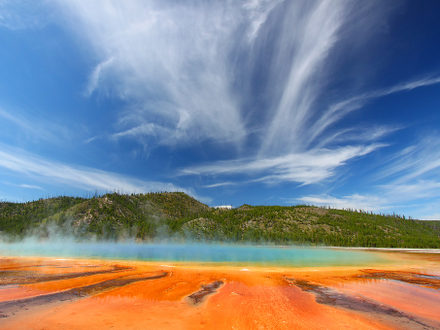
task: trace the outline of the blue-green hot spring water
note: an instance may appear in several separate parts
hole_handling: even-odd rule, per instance
[[[120,243],[100,242],[80,243],[68,240],[48,241],[27,240],[20,242],[10,243],[0,242],[0,256],[27,256],[110,259],[145,261],[190,262],[207,263],[225,263],[233,265],[285,266],[301,267],[350,266],[356,266],[390,262],[381,254],[357,250],[310,247],[285,247],[218,244],[207,244],[197,243],[185,244],[157,243],[143,244],[132,242]]]

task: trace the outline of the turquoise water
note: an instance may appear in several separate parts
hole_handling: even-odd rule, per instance
[[[168,261],[214,263],[224,263],[244,265],[263,265],[270,266],[278,265],[304,267],[309,266],[355,266],[386,262],[379,254],[356,250],[341,250],[324,248],[284,247],[214,244],[164,244],[115,243],[101,242],[81,243],[65,240],[61,240],[54,242],[27,241],[14,243],[0,243],[0,256],[40,256],[115,259],[155,261]]]

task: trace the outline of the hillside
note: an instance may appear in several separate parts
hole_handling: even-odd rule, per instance
[[[278,206],[255,206],[245,205],[239,208],[230,210],[220,210],[211,208],[183,193],[155,193],[131,195],[122,195],[114,193],[92,198],[59,197],[24,203],[0,203],[0,231],[9,238],[16,239],[31,235],[44,237],[55,234],[72,235],[80,239],[95,237],[99,239],[120,239],[132,237],[142,240],[160,239],[165,238],[180,239],[287,244],[319,244],[337,246],[440,248],[440,221],[430,221],[409,220],[401,217],[378,215],[366,213],[305,206],[282,207]]]

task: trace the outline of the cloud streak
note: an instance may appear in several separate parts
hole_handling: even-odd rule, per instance
[[[319,80],[316,75],[321,68],[329,52],[338,39],[338,31],[343,23],[345,14],[348,6],[346,1],[320,2],[315,1],[306,6],[302,3],[289,6],[282,21],[280,42],[279,47],[281,51],[279,57],[274,62],[274,74],[271,78],[276,88],[281,88],[282,93],[273,103],[274,107],[270,125],[266,132],[260,152],[267,153],[282,151],[287,152],[303,147],[302,134],[310,117],[313,113],[311,109],[320,90]],[[283,77],[283,72],[287,73],[284,83],[280,85],[280,77]],[[295,21],[295,28],[292,32],[292,21]],[[288,56],[293,52],[294,56]]]
[[[382,163],[380,168],[369,180],[376,183],[370,188],[371,192],[367,194],[357,194],[338,196],[326,194],[303,196],[290,201],[303,202],[318,205],[340,208],[349,208],[388,212],[392,210],[399,210],[403,213],[416,215],[420,218],[427,219],[432,219],[436,217],[440,200],[440,152],[440,140],[437,134],[433,134],[422,139],[415,144],[386,157]]]
[[[320,149],[302,153],[295,153],[273,158],[249,159],[239,159],[231,161],[220,161],[216,163],[186,168],[181,171],[180,175],[206,175],[210,176],[223,175],[245,175],[253,178],[252,181],[269,183],[292,182],[303,184],[311,184],[320,182],[333,176],[336,169],[344,165],[352,159],[366,155],[385,145],[375,144],[367,146],[357,146],[343,147],[336,150]]]
[[[401,92],[410,91],[417,88],[440,84],[440,77],[429,77],[431,78],[426,78],[410,81],[387,88],[373,91],[359,95],[353,97],[336,103],[330,106],[323,114],[320,118],[309,130],[312,134],[308,137],[309,143],[313,142],[325,132],[327,128],[334,124],[352,112],[360,109],[372,100]]]
[[[32,137],[32,140],[41,140],[48,141],[52,143],[59,143],[63,139],[70,137],[71,133],[67,127],[53,122],[43,120],[29,115],[25,116],[17,111],[8,111],[1,107],[0,108],[0,117],[5,125],[6,130],[10,129],[11,124],[19,129],[14,131],[14,133],[20,132],[20,134]],[[0,127],[2,127],[1,122]]]
[[[15,173],[52,185],[65,185],[91,191],[99,190],[103,192],[114,191],[118,191],[122,193],[143,193],[153,191],[188,191],[169,183],[150,181],[144,181],[127,176],[115,173],[87,167],[74,166],[48,160],[21,150],[0,145],[0,168]],[[22,185],[21,187],[37,189],[37,186]]]
[[[319,206],[331,207],[339,209],[352,209],[370,211],[381,211],[387,208],[387,206],[382,199],[376,196],[360,195],[356,194],[340,197],[336,197],[329,195],[318,195],[306,196],[293,200],[295,203],[299,201],[308,204],[312,205]]]
[[[22,188],[37,190],[45,190],[41,187],[36,185],[22,184],[17,185]]]
[[[212,184],[210,184],[202,186],[204,188],[216,188],[218,187],[233,186],[238,184],[235,182],[230,181],[226,181],[224,182],[220,182]]]

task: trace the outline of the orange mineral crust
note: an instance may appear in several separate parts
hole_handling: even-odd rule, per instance
[[[224,264],[170,263],[67,259],[6,257],[0,258],[0,329],[195,329],[349,329],[440,328],[440,262],[436,256],[393,254],[394,263],[359,267],[320,267],[310,268],[241,266]]]

